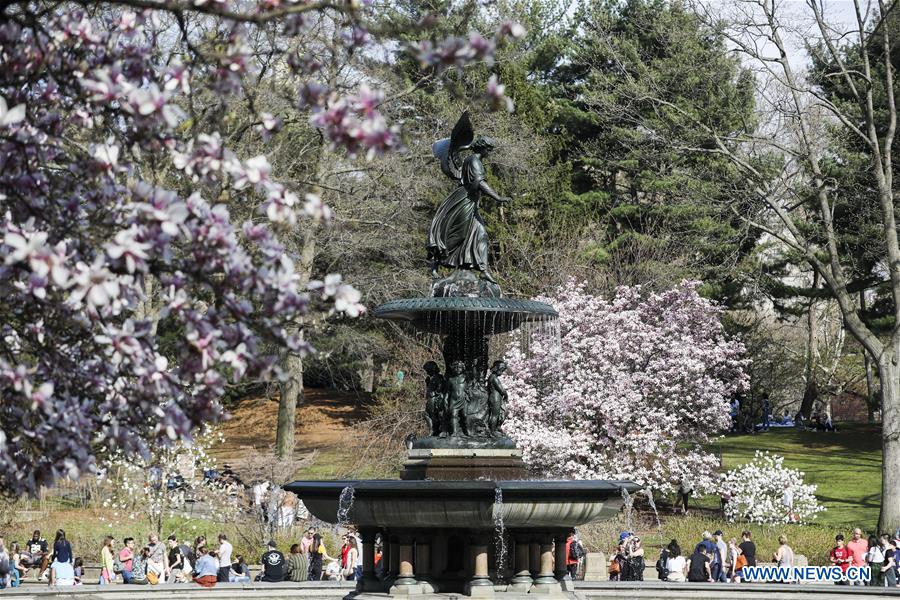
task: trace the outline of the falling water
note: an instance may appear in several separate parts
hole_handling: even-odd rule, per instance
[[[661,523],[659,518],[659,514],[653,497],[652,489],[648,488],[645,490],[643,492],[647,498],[649,505],[653,511],[657,526],[657,530],[661,528]]]
[[[503,499],[502,490],[499,486],[495,488],[495,499],[493,509],[493,515],[495,534],[495,554],[496,576],[498,580],[502,578],[505,571],[505,566],[507,554],[507,548],[505,534],[505,527],[503,517]]]
[[[631,531],[632,527],[632,517],[634,497],[630,495],[626,488],[622,486],[621,491],[624,500],[625,516],[625,531]]]
[[[354,488],[351,486],[345,486],[341,492],[339,499],[337,513],[337,518],[336,527],[345,527],[349,522],[349,516],[354,500]]]

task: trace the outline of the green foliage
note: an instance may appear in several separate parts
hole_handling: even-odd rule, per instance
[[[729,53],[721,35],[704,27],[695,16],[676,3],[653,0],[630,0],[623,2],[600,2],[584,5],[563,38],[546,42],[561,50],[562,59],[535,63],[543,68],[540,79],[551,100],[554,116],[552,130],[560,139],[557,159],[572,165],[568,191],[556,211],[598,224],[602,231],[589,252],[598,262],[646,263],[646,268],[635,271],[638,278],[653,272],[665,279],[657,285],[667,285],[690,275],[710,282],[707,291],[726,301],[737,300],[736,271],[756,240],[745,234],[726,205],[746,201],[751,195],[743,178],[726,158],[712,152],[692,152],[687,149],[711,150],[714,146],[708,135],[691,125],[695,119],[724,134],[746,132],[754,127],[752,79]],[[622,281],[618,283],[647,283],[643,281]]]

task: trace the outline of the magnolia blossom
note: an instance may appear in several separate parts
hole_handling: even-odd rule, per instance
[[[744,519],[759,524],[774,524],[794,522],[805,522],[816,518],[818,513],[826,509],[818,503],[815,493],[818,486],[804,483],[804,472],[783,466],[784,457],[757,450],[753,460],[721,475],[718,485],[720,494],[726,499],[725,514],[729,520]]]
[[[147,456],[130,456],[118,450],[101,453],[98,480],[106,494],[102,504],[105,509],[100,519],[125,523],[144,520],[158,531],[163,519],[178,516],[185,507],[187,501],[200,502],[210,510],[210,517],[220,522],[232,520],[241,511],[240,494],[242,490],[213,484],[204,478],[204,473],[216,469],[218,461],[210,455],[211,447],[225,441],[220,431],[208,427],[202,429],[192,440],[154,448]]]
[[[552,297],[539,299],[554,305],[559,313],[559,339],[553,332],[536,334],[525,352],[521,341],[512,344],[505,355],[509,368],[504,380],[510,398],[504,431],[522,448],[525,461],[537,472],[567,478],[632,480],[655,492],[671,492],[686,478],[699,490],[713,490],[716,482],[717,457],[703,446],[714,434],[730,426],[728,399],[748,385],[743,345],[726,337],[719,319],[720,309],[697,294],[698,282],[685,282],[671,291],[646,295],[637,287],[621,287],[610,300],[587,293],[585,285],[570,281]]]
[[[136,460],[187,441],[198,427],[224,417],[220,401],[229,380],[277,378],[280,348],[302,353],[313,351],[296,326],[312,310],[356,316],[364,311],[359,293],[337,276],[303,288],[294,261],[277,236],[328,219],[331,211],[310,188],[290,185],[265,154],[238,157],[206,118],[193,114],[188,127],[185,110],[196,108],[192,90],[209,90],[222,97],[224,106],[262,78],[261,60],[247,40],[271,40],[272,55],[265,58],[284,80],[333,148],[368,158],[400,148],[399,128],[378,111],[384,93],[363,85],[343,95],[345,80],[330,89],[310,79],[322,66],[312,55],[320,50],[299,35],[325,10],[343,12],[332,33],[346,56],[377,37],[362,24],[375,8],[368,2],[353,2],[279,18],[260,14],[291,2],[231,3],[219,0],[160,3],[141,10],[89,10],[70,2],[37,12],[27,1],[5,2],[0,27],[0,288],[4,293],[0,317],[0,493],[33,493],[57,479],[94,471],[100,457],[120,455]],[[458,69],[474,62],[492,64],[494,50],[519,30],[507,23],[489,39],[476,34],[437,45],[445,55],[432,57]],[[161,34],[159,14],[174,16],[173,23],[199,16],[217,44],[200,44],[201,37]],[[262,138],[285,134],[279,116],[260,113]],[[226,202],[259,208],[245,223],[236,224]],[[399,49],[397,42],[384,39],[385,47]]]

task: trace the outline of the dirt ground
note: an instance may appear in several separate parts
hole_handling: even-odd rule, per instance
[[[315,452],[318,457],[333,457],[341,455],[342,441],[354,436],[354,426],[364,418],[367,399],[365,395],[328,389],[308,388],[304,390],[304,402],[297,407],[295,421],[295,456],[300,458]],[[225,437],[224,443],[213,448],[212,454],[220,461],[239,463],[251,449],[260,452],[269,452],[274,447],[278,408],[277,399],[257,398],[242,400],[229,411],[231,417],[218,428]]]

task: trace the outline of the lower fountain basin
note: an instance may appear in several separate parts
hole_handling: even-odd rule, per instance
[[[423,529],[468,528],[473,529],[492,528],[501,517],[506,528],[569,528],[614,517],[623,505],[622,489],[631,493],[640,489],[639,485],[625,481],[496,481],[480,480],[464,481],[347,480],[343,481],[297,481],[286,485],[285,489],[298,495],[311,514],[325,522],[335,522],[345,488],[353,488],[353,501],[345,519],[365,528],[412,528]],[[497,503],[498,489],[502,495],[502,503]]]

